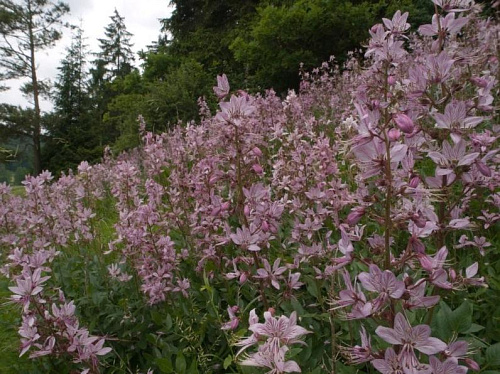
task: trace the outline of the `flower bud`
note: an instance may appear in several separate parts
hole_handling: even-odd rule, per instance
[[[387,80],[388,84],[392,86],[393,85],[396,83],[396,79],[395,76],[391,75],[390,75]]]
[[[476,163],[475,162],[477,168],[482,175],[486,177],[491,177],[492,174],[490,169],[485,163],[480,160],[477,160]]]
[[[263,168],[258,164],[254,164],[252,167],[252,168],[256,174],[261,175],[263,174]]]
[[[213,208],[210,214],[212,217],[216,217],[221,211],[221,206],[218,206]]]
[[[420,254],[418,257],[420,263],[423,269],[427,271],[427,272],[431,272],[433,269],[433,265],[432,261],[428,256],[424,254]]]
[[[390,141],[395,141],[399,139],[401,135],[401,131],[399,129],[395,128],[391,128],[388,132],[388,136]]]
[[[414,176],[410,179],[409,183],[409,187],[413,188],[417,188],[420,182],[420,180],[419,176]]]
[[[230,202],[227,201],[227,202],[222,203],[221,205],[221,209],[224,211],[228,210],[230,206]]]
[[[247,205],[245,205],[244,208],[244,214],[245,216],[249,216],[250,214],[250,207]]]
[[[419,214],[414,214],[411,218],[411,219],[415,224],[418,228],[424,228],[426,224],[426,218]]]
[[[397,125],[404,133],[409,134],[413,132],[415,126],[411,118],[404,114],[399,114],[395,117],[395,121]]]
[[[476,371],[480,371],[480,367],[478,363],[475,361],[469,358],[465,358],[465,362],[468,367],[472,370]]]
[[[424,254],[425,252],[425,246],[422,242],[421,240],[416,237],[411,237],[409,241],[409,243],[413,251],[416,253]]]
[[[248,277],[248,275],[244,272],[242,273],[241,274],[239,278],[239,283],[240,285],[245,283],[247,281]]]
[[[262,231],[267,232],[269,231],[269,225],[267,221],[263,221],[261,227]]]
[[[232,330],[236,330],[238,326],[239,322],[239,319],[237,318],[233,318],[230,323],[230,329]]]
[[[470,79],[472,83],[481,88],[483,88],[487,87],[488,83],[488,82],[486,79],[477,77],[473,77]]]
[[[262,156],[262,151],[259,149],[261,148],[255,147],[252,150],[252,152],[255,156],[260,157]]]
[[[449,273],[450,279],[451,281],[455,281],[457,276],[457,274],[455,270],[453,269],[449,269]]]
[[[350,225],[354,225],[358,223],[364,215],[365,214],[365,210],[364,207],[356,207],[348,214],[347,219],[347,223]]]

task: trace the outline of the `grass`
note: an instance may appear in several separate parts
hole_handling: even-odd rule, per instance
[[[26,196],[25,187],[21,185],[11,185],[11,193],[16,196],[22,196],[22,197]]]

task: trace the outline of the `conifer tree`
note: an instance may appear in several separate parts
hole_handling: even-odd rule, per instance
[[[126,28],[124,19],[115,8],[114,14],[111,17],[111,23],[105,27],[105,38],[99,39],[100,47],[100,51],[96,54],[96,58],[92,63],[93,66],[90,71],[90,96],[92,101],[93,125],[94,132],[101,148],[114,142],[119,135],[119,131],[115,127],[104,121],[104,117],[108,109],[108,104],[117,94],[111,84],[116,78],[123,78],[133,71],[133,66],[134,56],[132,50],[131,36],[133,36]]]
[[[28,78],[29,82],[26,86],[25,92],[28,92],[33,99],[34,114],[30,129],[30,134],[33,144],[34,158],[34,174],[37,175],[42,171],[41,158],[41,111],[39,102],[42,85],[37,74],[37,52],[52,46],[62,37],[60,29],[64,24],[62,18],[69,10],[69,6],[61,1],[55,2],[47,0],[24,0],[20,1],[0,0],[0,62],[1,74],[3,78],[11,79]]]
[[[125,18],[121,16],[115,8],[114,14],[110,17],[112,22],[105,28],[105,38],[99,40],[101,52],[97,53],[98,61],[102,61],[108,73],[108,78],[112,78],[118,76],[122,77],[131,72],[134,59],[132,48],[131,38],[133,35],[127,30],[124,22]]]
[[[92,150],[95,146],[95,140],[91,128],[91,122],[89,116],[90,108],[90,102],[88,86],[88,73],[86,67],[87,47],[82,29],[77,27],[72,42],[58,68],[59,72],[55,85],[55,91],[53,96],[55,110],[51,123],[47,125],[49,138],[42,157],[50,170],[55,173],[74,167],[84,160],[93,161]]]

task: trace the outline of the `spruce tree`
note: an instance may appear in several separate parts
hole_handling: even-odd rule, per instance
[[[108,109],[108,105],[111,101],[118,93],[114,89],[112,83],[116,78],[121,79],[133,71],[132,63],[134,59],[131,40],[132,34],[127,31],[124,19],[115,8],[114,14],[110,17],[112,22],[105,28],[105,38],[99,40],[100,46],[100,50],[96,55],[97,58],[92,62],[93,66],[90,72],[91,77],[90,82],[90,95],[92,100],[93,114],[93,129],[100,146],[102,148],[113,143],[119,135],[119,130],[108,122],[104,122],[104,117]]]
[[[134,59],[132,48],[131,38],[133,35],[127,30],[124,22],[125,18],[121,16],[115,8],[114,14],[110,17],[112,21],[105,29],[105,34],[106,38],[99,39],[100,47],[101,52],[97,53],[98,61],[102,61],[108,73],[108,78],[118,77],[122,77],[131,72]]]
[[[72,42],[58,68],[59,72],[56,83],[53,97],[54,105],[54,111],[51,123],[47,127],[49,138],[42,157],[50,170],[56,173],[74,167],[84,160],[93,161],[97,155],[92,155],[92,151],[96,144],[91,129],[91,122],[89,117],[90,107],[90,102],[88,84],[88,73],[86,68],[87,46],[84,41],[82,28],[77,28],[73,38]]]

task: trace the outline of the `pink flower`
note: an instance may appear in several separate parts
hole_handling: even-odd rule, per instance
[[[351,312],[347,314],[347,318],[356,319],[365,318],[370,315],[373,311],[373,306],[371,302],[367,302],[366,296],[364,294],[360,289],[356,290],[353,286],[351,282],[349,273],[344,269],[343,276],[344,282],[346,286],[346,289],[339,292],[339,299],[334,301],[334,305],[338,305],[334,308],[340,308],[352,305]]]
[[[229,102],[220,102],[219,105],[221,109],[217,116],[218,117],[225,121],[232,121],[234,125],[240,125],[241,121],[241,118],[249,116],[255,112],[255,108],[252,104],[247,97],[237,96],[232,95]]]
[[[213,87],[214,92],[219,99],[221,99],[225,97],[229,92],[230,88],[228,80],[226,75],[222,73],[222,76],[217,75],[217,86]]]
[[[274,288],[279,290],[280,286],[278,280],[283,278],[282,274],[288,269],[284,266],[280,266],[280,260],[279,258],[274,261],[272,269],[267,259],[262,260],[264,267],[257,269],[257,274],[256,278],[265,279],[269,280]]]
[[[288,346],[294,344],[306,344],[299,338],[311,332],[297,325],[297,317],[296,312],[292,312],[289,318],[285,316],[281,316],[277,318],[269,311],[264,313],[265,322],[260,324],[254,310],[250,312],[249,325],[249,330],[253,332],[251,336],[240,341],[237,345],[242,347],[238,353],[238,355],[249,347],[263,340],[265,348],[274,354],[279,354],[280,349],[284,346]]]
[[[428,308],[438,303],[441,297],[437,295],[431,296],[425,296],[426,286],[426,281],[419,281],[412,287],[407,289],[410,296],[409,300],[405,301],[405,304],[408,309],[424,308]]]
[[[390,328],[381,326],[377,327],[376,332],[382,339],[391,344],[402,346],[400,356],[401,362],[405,368],[412,369],[416,368],[420,365],[414,351],[416,349],[425,354],[429,355],[436,354],[445,350],[447,346],[444,342],[436,338],[430,337],[431,331],[429,325],[419,325],[412,327],[401,313],[397,313],[394,322],[394,328]]]
[[[395,352],[393,348],[387,348],[385,352],[384,359],[376,359],[372,361],[372,365],[380,372],[384,374],[403,374],[403,368],[399,358]]]
[[[394,15],[392,19],[392,20],[385,18],[382,19],[386,28],[393,34],[401,34],[408,30],[410,28],[410,24],[406,23],[409,13],[407,12],[406,11],[403,15],[399,9]]]
[[[291,313],[289,318],[285,316],[280,316],[279,318],[273,317],[269,311],[264,313],[265,323],[256,323],[248,328],[260,337],[267,337],[266,343],[269,347],[277,352],[282,345],[289,345],[297,343],[302,344],[306,344],[300,340],[301,337],[311,332],[302,327],[297,325],[297,315],[295,311]]]
[[[27,266],[23,271],[22,276],[16,280],[16,286],[8,288],[15,294],[10,299],[22,305],[25,312],[27,312],[30,304],[30,300],[32,296],[38,295],[43,289],[42,285],[46,281],[51,278],[49,276],[41,277],[41,268],[38,268],[32,273],[30,269]]]
[[[433,374],[466,374],[468,370],[466,367],[458,365],[456,359],[452,358],[448,358],[443,362],[439,361],[435,356],[431,356],[429,360],[430,365]]]
[[[405,287],[404,282],[398,280],[392,272],[388,270],[382,272],[378,266],[374,264],[371,264],[369,273],[364,272],[359,274],[358,278],[363,286],[368,291],[375,292],[379,295],[372,303],[374,310],[380,309],[390,298],[399,300],[405,291]]]
[[[258,234],[252,233],[250,231],[246,226],[241,228],[237,228],[236,234],[231,234],[230,237],[234,243],[240,246],[244,249],[255,252],[260,251],[260,248],[257,244],[260,238]]]
[[[263,345],[259,350],[259,351],[255,353],[248,356],[247,358],[240,362],[240,365],[247,366],[263,367],[271,369],[267,374],[276,374],[297,372],[301,372],[301,370],[297,363],[293,360],[285,361],[285,355],[289,348],[285,346],[280,348],[277,352],[272,351],[265,349]]]
[[[436,128],[449,129],[470,129],[475,127],[484,120],[483,117],[475,116],[471,117],[467,116],[467,112],[466,103],[463,101],[454,100],[446,106],[444,114],[438,113],[434,114],[433,116],[436,121]]]
[[[432,18],[432,24],[426,24],[419,27],[419,31],[422,35],[427,36],[435,36],[439,35],[439,27],[441,27],[441,33],[444,34],[448,33],[450,34],[454,34],[458,33],[461,29],[469,20],[468,18],[462,17],[455,19],[455,13],[449,13],[444,17],[434,14]]]
[[[360,337],[361,335],[361,346],[357,345],[351,348],[345,348],[348,357],[350,362],[354,364],[358,364],[366,362],[373,360],[371,341],[371,337],[367,334],[365,328],[361,325]]]
[[[228,314],[230,318],[230,321],[223,324],[221,328],[223,330],[235,330],[237,327],[239,323],[239,318],[235,314],[239,311],[239,307],[235,305],[236,306],[230,306],[227,308]]]

